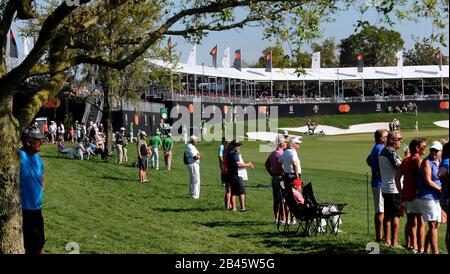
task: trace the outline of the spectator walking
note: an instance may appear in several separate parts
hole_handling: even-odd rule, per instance
[[[246,212],[245,201],[245,189],[244,180],[247,180],[247,177],[245,168],[249,167],[253,168],[254,166],[252,162],[245,163],[240,155],[240,147],[242,144],[241,142],[234,140],[230,143],[231,147],[227,160],[228,173],[230,177],[231,183],[232,196],[231,199],[232,211],[236,211],[236,196],[239,196],[239,200],[241,208],[240,211],[242,212]]]
[[[379,156],[386,143],[388,132],[384,129],[379,129],[381,130],[376,130],[374,134],[375,144],[365,162],[371,167],[371,174],[372,172],[371,181],[372,190],[374,201],[374,207],[375,213],[374,217],[375,231],[375,241],[380,243],[383,239],[383,229],[384,207],[384,201],[381,190],[381,179],[379,161]]]
[[[201,155],[196,147],[198,139],[199,138],[193,135],[190,138],[190,143],[186,145],[184,156],[184,161],[187,167],[189,173],[190,181],[190,197],[194,199],[199,199],[200,195],[200,163]]]
[[[169,171],[171,170],[172,156],[172,151],[174,143],[173,138],[172,140],[172,135],[169,131],[169,133],[167,133],[167,137],[164,139],[162,144],[164,152],[165,165],[167,170]]]
[[[150,138],[149,142],[149,146],[151,150],[151,168],[156,168],[154,169],[159,170],[159,148],[163,147],[162,146],[162,141],[160,136],[160,132],[158,131],[155,135]]]
[[[149,150],[146,143],[146,139],[147,135],[145,131],[141,131],[139,135],[139,140],[137,143],[138,167],[139,165],[139,175],[140,183],[147,183],[148,158]]]
[[[21,199],[23,222],[23,236],[25,251],[28,254],[43,254],[45,242],[44,223],[42,212],[42,208],[43,190],[45,181],[44,168],[43,162],[38,153],[45,138],[45,135],[36,131],[32,131],[25,129],[21,138],[23,146],[19,151],[20,165],[20,181]]]
[[[401,147],[402,139],[400,131],[392,131],[388,133],[386,147],[384,147],[379,156],[379,160],[381,179],[381,189],[384,201],[384,219],[383,219],[386,247],[403,248],[398,242],[399,222],[400,214],[401,198],[395,182],[395,177],[397,170],[400,166],[402,161],[397,151]]]
[[[283,178],[283,167],[281,163],[280,164],[280,159],[287,145],[285,137],[277,136],[277,147],[268,157],[265,162],[265,167],[267,171],[271,177],[272,190],[273,198],[273,210],[275,219],[275,223],[278,223],[279,219],[281,223],[285,223],[286,220],[285,211],[282,205],[282,196],[280,183]],[[282,218],[280,219],[279,212],[281,211],[283,214]]]
[[[441,221],[441,209],[439,201],[442,190],[441,182],[439,176],[438,177],[440,162],[440,156],[442,149],[442,144],[438,141],[434,141],[429,150],[429,154],[422,162],[420,170],[419,183],[419,190],[418,195],[420,207],[424,221],[428,223],[429,228],[426,236],[425,245],[425,252],[428,253],[439,254],[438,241],[438,234],[439,224]]]
[[[419,172],[422,160],[420,158],[424,153],[427,147],[426,140],[422,138],[416,138],[411,141],[409,145],[410,156],[405,158],[397,171],[395,179],[397,187],[401,193],[402,201],[404,202],[407,215],[407,222],[405,228],[405,236],[406,248],[416,253],[423,253],[424,249],[425,234],[424,225],[420,210],[418,196]],[[400,182],[403,176],[403,184]]]
[[[49,128],[49,133],[51,137],[51,140],[52,144],[56,144],[57,140],[57,127],[55,122],[51,120]]]
[[[117,132],[115,137],[115,141],[117,152],[117,163],[121,165],[124,159],[124,146],[125,146],[125,150],[127,149],[125,145],[125,129],[124,127],[121,127],[119,132]]]

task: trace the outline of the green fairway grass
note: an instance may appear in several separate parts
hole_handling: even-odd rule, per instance
[[[201,191],[199,200],[188,199],[189,185],[188,173],[182,159],[184,143],[175,143],[172,171],[164,171],[164,160],[160,152],[160,171],[149,169],[149,183],[145,185],[139,184],[138,169],[133,166],[136,157],[135,144],[128,144],[129,161],[127,165],[116,165],[114,159],[108,163],[99,160],[73,160],[56,158],[56,145],[43,145],[41,154],[44,160],[46,177],[43,206],[47,242],[45,248],[48,253],[65,253],[66,243],[75,242],[79,244],[81,253],[193,253],[197,254],[224,253],[244,254],[251,253],[365,253],[366,244],[374,240],[372,191],[369,195],[370,217],[370,234],[367,234],[367,173],[371,171],[364,161],[373,146],[372,133],[341,136],[305,136],[299,154],[303,170],[302,177],[305,182],[311,181],[319,202],[330,201],[348,204],[344,209],[342,232],[338,236],[320,235],[309,237],[283,237],[276,230],[272,208],[272,193],[270,179],[264,168],[264,162],[268,154],[259,152],[259,145],[264,142],[245,142],[241,149],[244,160],[255,162],[255,168],[249,171],[249,180],[246,184],[247,196],[246,203],[247,213],[224,211],[224,189],[221,185],[217,155],[218,142],[199,142],[198,148],[202,155],[200,167],[201,179]],[[427,136],[430,140],[448,136],[448,130],[431,126],[421,131],[420,136]],[[448,119],[448,114],[426,114],[418,113],[425,121],[434,121]],[[442,225],[439,234],[439,245],[441,252],[445,253],[444,236],[446,225]],[[303,118],[281,119],[283,126],[299,126],[298,121]],[[407,130],[402,133],[407,144],[414,136],[414,132]],[[394,250],[381,247],[381,253],[408,253],[401,250]],[[402,228],[399,234],[400,242],[404,246],[403,228],[406,218],[402,218]],[[344,116],[337,116],[336,120],[344,126]],[[366,122],[363,116],[351,119]]]

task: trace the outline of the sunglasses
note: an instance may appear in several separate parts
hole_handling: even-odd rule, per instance
[[[396,141],[400,141],[404,140],[400,137],[401,138],[395,138],[392,140]]]

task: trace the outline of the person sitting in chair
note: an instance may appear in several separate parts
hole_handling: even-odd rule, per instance
[[[300,179],[297,179],[293,180],[293,185],[292,190],[294,198],[297,204],[300,206],[304,204],[304,198],[302,194],[301,195],[302,189],[302,180]]]
[[[73,159],[74,159],[75,153],[73,148],[66,148],[64,144],[64,136],[62,135],[60,135],[57,144],[58,152],[63,155],[65,154],[69,154],[70,158]]]

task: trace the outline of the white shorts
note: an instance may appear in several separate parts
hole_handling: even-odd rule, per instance
[[[419,203],[419,198],[418,200],[417,198],[412,201],[405,201],[405,209],[407,214],[421,214],[421,211]]]
[[[375,213],[384,213],[384,199],[382,195],[381,187],[377,188],[376,187],[372,187],[372,189],[374,200],[374,205]]]
[[[431,200],[419,199],[419,203],[422,215],[425,222],[436,221],[440,223],[441,221],[441,209],[440,205],[439,200]]]

